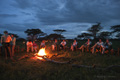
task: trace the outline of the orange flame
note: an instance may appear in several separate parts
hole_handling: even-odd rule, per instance
[[[38,56],[42,56],[46,55],[45,50],[45,48],[43,48],[39,50],[38,55]]]
[[[43,48],[38,51],[40,52],[38,52],[36,57],[39,59],[43,59],[43,58],[38,56],[41,56],[45,56],[46,55],[45,50],[45,48]]]

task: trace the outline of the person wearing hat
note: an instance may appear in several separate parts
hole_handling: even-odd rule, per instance
[[[8,35],[8,31],[4,31],[4,33],[1,37],[1,43],[2,43],[5,50],[5,57],[7,60],[7,55],[10,54],[10,58],[12,59],[12,56],[10,46],[10,42],[12,41],[12,37],[11,39],[10,35]]]

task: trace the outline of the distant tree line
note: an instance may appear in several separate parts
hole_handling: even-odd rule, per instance
[[[82,33],[76,37],[79,38],[87,39],[88,38],[93,37],[93,39],[101,38],[102,39],[110,39],[112,35],[115,35],[115,37],[120,38],[120,25],[111,26],[111,28],[109,28],[113,31],[100,31],[103,29],[100,24],[101,23],[96,23],[98,24],[91,26],[93,27],[88,28],[87,33]]]
[[[120,38],[120,25],[111,26],[111,31],[100,31],[104,28],[101,26],[101,23],[97,23],[97,24],[91,26],[93,27],[88,28],[86,33],[84,33],[86,32],[82,33],[75,38],[78,39],[86,39],[90,38],[97,39],[99,38],[104,39],[110,39],[112,35],[115,35],[115,37]],[[64,39],[65,37],[61,34],[67,31],[62,29],[56,29],[52,31],[56,32],[48,35],[39,29],[28,29],[24,32],[29,36],[26,38],[34,40],[35,39],[40,39],[38,40],[47,39]]]

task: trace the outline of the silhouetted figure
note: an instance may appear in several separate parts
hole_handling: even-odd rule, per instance
[[[5,51],[5,58],[7,59],[8,54],[10,54],[10,58],[13,59],[11,52],[10,45],[10,41],[11,43],[12,39],[10,35],[9,36],[7,31],[4,31],[4,33],[1,37],[1,42]]]

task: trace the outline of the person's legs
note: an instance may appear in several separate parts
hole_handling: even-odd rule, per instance
[[[55,48],[55,45],[52,45],[52,49],[54,52]]]
[[[8,45],[4,44],[5,54],[5,59],[7,59],[7,46]]]
[[[94,46],[92,50],[92,53],[94,53],[96,48],[96,46]]]
[[[104,54],[105,49],[106,48],[102,47],[102,54]]]
[[[33,47],[33,51],[37,52],[37,47]]]
[[[83,45],[82,50],[83,53],[86,46]]]
[[[12,58],[12,54],[10,46],[10,43],[8,43],[7,46],[8,51],[10,55],[10,58]]]
[[[73,45],[71,45],[71,50],[74,51]]]
[[[31,46],[31,50],[33,53],[33,46]]]
[[[27,52],[29,52],[29,46],[27,46]]]
[[[35,52],[37,52],[37,47],[35,47]]]
[[[14,56],[15,45],[12,45],[12,56]]]
[[[79,49],[81,49],[85,46],[83,44]]]

